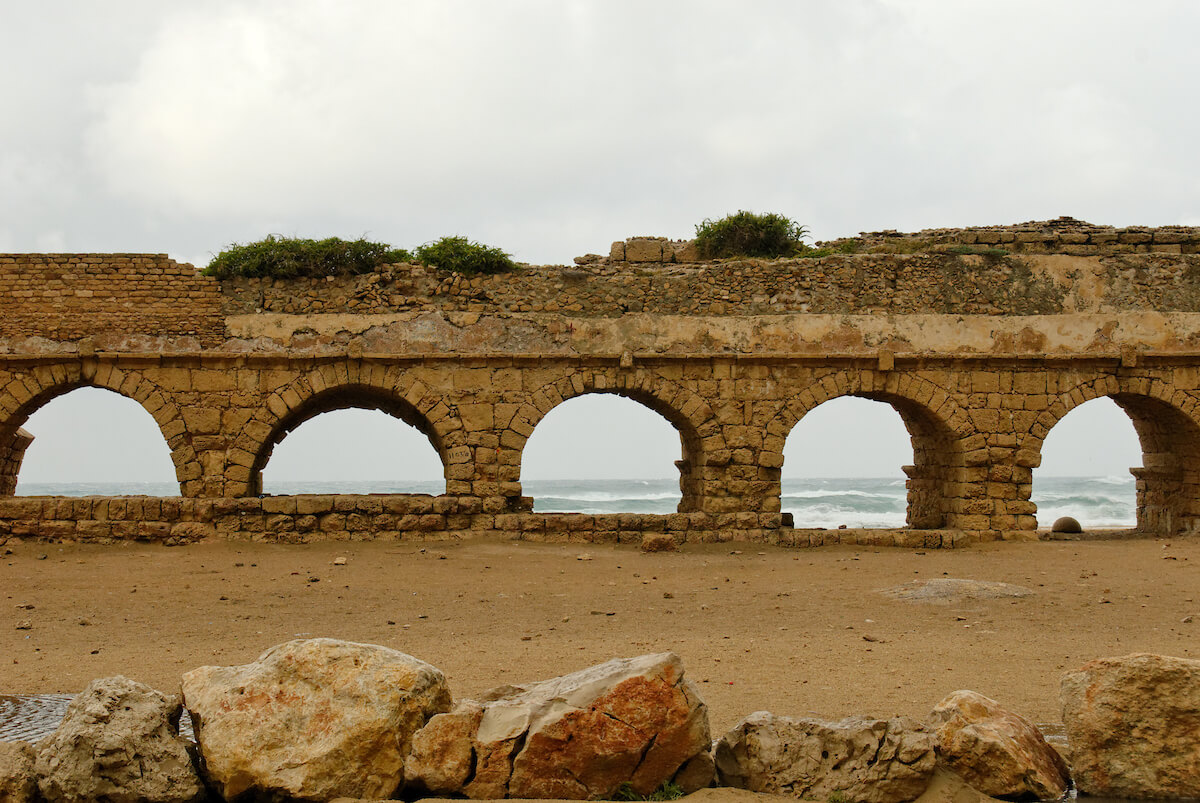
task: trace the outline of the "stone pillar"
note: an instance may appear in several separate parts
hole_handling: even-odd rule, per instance
[[[936,529],[944,526],[946,517],[944,509],[944,478],[930,466],[904,465],[902,469],[906,475],[907,501],[907,526],[916,529]]]
[[[1189,509],[1184,472],[1180,469],[1167,466],[1154,467],[1134,467],[1130,469],[1136,481],[1137,529],[1143,532],[1166,535],[1195,531],[1198,519]]]
[[[25,451],[34,439],[33,435],[25,430],[19,428],[7,448],[0,452],[0,496],[11,496],[15,494],[20,469]]]

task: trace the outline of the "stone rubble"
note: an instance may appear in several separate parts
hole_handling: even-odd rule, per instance
[[[1063,717],[1071,750],[1073,777],[1080,794],[1116,798],[1200,798],[1200,661],[1149,654],[1134,654],[1093,661],[1063,676],[1061,690]]]
[[[996,701],[970,690],[959,690],[948,696],[935,706],[930,715],[930,726],[935,728],[938,758],[977,790],[991,796],[1023,800],[1058,800],[1069,789],[1069,770],[1059,753],[1047,743],[1037,727],[1022,717],[1001,707]]]
[[[36,800],[37,790],[37,776],[35,770],[36,753],[31,745],[22,741],[6,742],[0,741],[0,803],[32,803]]]
[[[453,706],[440,670],[387,647],[311,638],[278,645],[243,667],[203,667],[183,675],[183,690],[199,741],[194,745],[180,735],[181,700],[120,676],[96,680],[72,701],[59,728],[35,747],[25,742],[0,742],[0,803],[52,803],[81,800],[121,803],[184,803],[203,800],[345,800],[427,795],[474,798],[605,799],[678,791],[688,795],[711,786],[811,800],[843,800],[858,803],[989,803],[994,800],[1060,800],[1073,781],[1081,794],[1116,798],[1193,799],[1200,797],[1200,661],[1145,654],[1096,660],[1063,676],[1061,697],[1070,749],[1070,769],[1033,724],[977,693],[960,689],[935,705],[927,725],[901,717],[885,720],[854,716],[835,722],[755,712],[711,745],[706,708],[675,655],[668,653],[616,659],[562,677],[496,689]]]
[[[38,745],[35,765],[40,793],[47,803],[71,803],[82,800],[109,803],[137,803],[144,800],[159,803],[184,803],[200,799],[203,789],[193,763],[189,742],[179,736],[179,720],[182,710],[179,695],[166,695],[123,676],[95,680],[72,701],[59,728]]]
[[[611,798],[626,784],[638,795],[647,795],[685,770],[684,779],[693,789],[709,785],[712,773],[704,774],[705,759],[693,764],[695,757],[707,754],[710,743],[706,708],[684,673],[679,657],[668,653],[610,661],[569,675],[520,686],[507,686],[492,690],[477,701],[464,699],[452,712],[434,717],[413,739],[410,786],[433,794],[462,794],[475,799],[511,797],[585,799]]]
[[[202,667],[183,675],[183,696],[197,732],[204,776],[210,786],[229,800],[245,795],[265,797],[280,796],[322,801],[341,796],[390,798],[402,784],[412,735],[433,715],[449,710],[450,694],[441,671],[413,657],[384,647],[326,639],[290,641],[272,648],[248,665],[228,667]]]
[[[918,798],[931,782],[936,764],[935,737],[918,722],[900,717],[882,721],[853,716],[834,723],[810,718],[791,718],[760,711],[748,716],[720,739],[714,756],[720,784],[762,792],[788,795],[800,799],[829,800],[836,796],[858,803],[904,803]]]

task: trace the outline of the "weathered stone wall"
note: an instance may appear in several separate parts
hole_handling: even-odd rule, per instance
[[[53,291],[64,293],[66,265],[95,282],[109,275],[108,296],[71,296],[77,330],[34,320],[60,296],[28,295],[5,301],[35,323],[15,334],[0,333],[0,496],[12,493],[28,438],[20,429],[31,414],[55,397],[82,386],[104,387],[138,401],[153,417],[170,449],[184,502],[137,513],[163,539],[180,523],[211,522],[211,532],[231,537],[426,537],[499,532],[532,537],[620,539],[641,529],[696,541],[727,537],[795,543],[859,538],[793,529],[779,511],[784,439],[810,410],[848,394],[885,402],[897,410],[911,435],[915,457],[907,475],[909,542],[1020,536],[1036,529],[1031,480],[1047,433],[1071,409],[1092,398],[1110,396],[1130,415],[1143,446],[1143,465],[1136,467],[1139,529],[1162,534],[1200,530],[1200,253],[1000,254],[999,253],[840,254],[815,260],[747,261],[641,266],[588,257],[577,268],[530,268],[516,275],[470,279],[396,265],[367,276],[297,283],[230,281],[219,295],[214,283],[159,257],[111,259],[28,256],[17,260],[26,284],[59,271]],[[675,517],[606,518],[532,514],[520,481],[524,445],[544,416],[564,401],[588,393],[619,393],[661,414],[679,431],[681,504]],[[282,437],[318,414],[348,407],[379,408],[424,432],[443,461],[446,494],[437,497],[347,498],[320,512],[298,497],[260,499],[262,470]],[[0,526],[33,533],[26,521],[58,522],[42,531],[55,537],[128,534],[132,519],[47,501],[38,516],[0,505]],[[1194,232],[1179,230],[1080,232],[1054,221],[1055,240],[1017,239],[1018,230],[972,230],[959,238],[1010,234],[1025,247],[1194,245]],[[136,287],[143,263],[152,278],[136,306],[149,316],[119,332],[119,287]],[[160,308],[210,322],[190,331],[153,328]],[[177,271],[182,291],[160,284]],[[201,297],[199,312],[178,302]]]
[[[130,254],[0,254],[0,338],[36,338],[52,341],[73,341],[116,334],[127,340],[140,335],[159,345],[163,339],[174,339],[186,347],[212,346],[224,339],[220,289],[214,280],[199,275],[193,266],[172,261],[166,255]]]
[[[915,464],[908,467],[909,525],[916,530],[962,530],[981,538],[1006,537],[1035,530],[1032,478],[1046,434],[1070,410],[1093,397],[1110,396],[1127,411],[1142,439],[1144,465],[1138,469],[1138,526],[1153,533],[1187,532],[1200,527],[1200,371],[1189,358],[1079,359],[1047,365],[1042,359],[928,358],[905,360],[746,358],[515,358],[511,357],[331,358],[212,354],[148,359],[107,355],[11,366],[0,371],[0,441],[13,461],[16,428],[49,397],[84,384],[113,389],[140,402],[154,417],[169,445],[183,497],[234,506],[239,516],[285,532],[310,528],[324,532],[418,532],[512,531],[555,519],[530,519],[521,483],[522,450],[541,419],[563,401],[588,393],[617,393],[662,413],[680,433],[680,514],[704,514],[714,529],[738,532],[748,538],[782,539],[787,527],[779,513],[784,440],[810,410],[833,398],[852,394],[889,403],[899,412],[912,437]],[[412,423],[427,435],[444,462],[446,496],[412,498],[388,526],[349,515],[332,525],[288,496],[259,500],[262,471],[275,444],[289,431],[322,412],[349,407],[381,408]],[[611,529],[593,519],[569,519],[581,527]],[[690,529],[708,529],[688,519]],[[229,534],[247,532],[240,523]]]
[[[1029,315],[1108,310],[1200,311],[1200,254],[1117,254],[1084,258],[1039,254],[998,256],[983,254],[921,253],[917,254],[840,254],[817,258],[773,260],[726,260],[717,262],[657,265],[601,262],[574,266],[527,266],[515,274],[469,277],[443,275],[422,266],[393,265],[363,276],[295,280],[231,279],[222,282],[226,312],[229,316],[252,314],[459,312],[483,314],[550,313],[576,318],[615,317],[631,313],[662,315],[911,314]]]

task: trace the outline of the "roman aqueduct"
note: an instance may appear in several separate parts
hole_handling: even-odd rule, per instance
[[[317,538],[438,538],[477,534],[550,540],[637,540],[650,531],[683,540],[743,539],[800,545],[846,540],[944,547],[986,539],[1030,537],[1037,528],[1030,484],[1048,432],[1071,410],[1092,398],[1111,397],[1131,418],[1144,452],[1137,478],[1137,529],[1161,535],[1195,531],[1200,514],[1200,230],[1185,227],[1115,229],[1064,219],[1020,226],[865,235],[833,255],[815,259],[688,261],[686,246],[657,238],[634,238],[569,266],[529,267],[516,274],[469,278],[405,264],[331,280],[213,280],[160,254],[0,254],[0,534],[70,540],[138,539],[177,541],[216,536],[295,541]],[[523,447],[544,416],[566,400],[591,392],[623,395],[663,415],[680,433],[680,510],[669,515],[534,514],[520,482]],[[783,444],[793,427],[818,405],[846,395],[888,402],[901,415],[913,442],[913,465],[907,466],[908,528],[884,532],[812,530],[779,511]],[[14,497],[28,435],[21,426],[50,400],[83,385],[109,389],[136,401],[152,416],[169,446],[179,485],[179,497]],[[261,473],[275,445],[289,432],[320,413],[350,407],[380,408],[426,434],[444,465],[445,494],[262,496]]]

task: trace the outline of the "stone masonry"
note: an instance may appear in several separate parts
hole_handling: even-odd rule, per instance
[[[365,276],[294,282],[207,279],[162,257],[119,255],[0,255],[5,328],[0,328],[0,534],[99,541],[132,538],[180,542],[213,535],[292,541],[320,538],[442,538],[477,533],[550,540],[638,541],[645,532],[668,533],[675,541],[745,539],[805,545],[837,539],[936,547],[994,538],[1031,536],[1036,528],[1030,485],[1046,435],[1074,406],[1107,395],[1130,415],[1144,450],[1137,476],[1139,530],[1164,534],[1195,531],[1200,514],[1200,277],[1199,231],[1178,229],[1111,230],[1053,221],[1011,228],[863,237],[858,252],[780,261],[732,260],[705,263],[612,261],[630,246],[570,267],[527,267],[514,275],[470,278],[399,264]],[[657,411],[680,432],[680,512],[666,516],[534,514],[521,486],[522,448],[542,418],[563,401],[587,393],[618,393]],[[779,509],[784,440],[805,414],[824,402],[847,394],[879,400],[896,408],[911,435],[915,455],[908,473],[908,530],[835,535],[793,528]],[[172,452],[181,498],[80,499],[11,497],[29,436],[20,426],[50,399],[83,385],[110,389],[138,401],[155,420]],[[443,460],[446,487],[443,495],[261,497],[261,470],[284,435],[318,414],[348,407],[380,408],[423,431]],[[72,288],[108,275],[110,292],[92,310]],[[1034,243],[1038,248],[1002,253],[957,247],[970,237],[977,243]],[[870,252],[877,240],[920,240],[914,253]],[[659,257],[688,255],[686,245],[657,239]],[[120,307],[123,286],[144,293],[132,308]],[[1111,250],[1064,254],[1065,245],[1094,245]],[[53,275],[62,304],[47,295]]]

